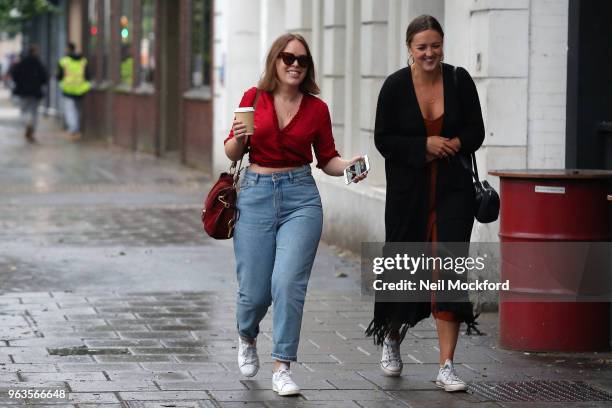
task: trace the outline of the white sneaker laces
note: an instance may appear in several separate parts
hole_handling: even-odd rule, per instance
[[[441,368],[441,376],[446,383],[464,383],[456,374],[453,365],[447,364]]]
[[[252,364],[256,363],[258,359],[256,349],[257,348],[253,345],[249,344],[246,342],[244,342],[243,345],[241,352],[243,359],[242,365]]]
[[[401,362],[401,357],[397,343],[393,343],[385,341],[384,347],[385,349],[385,354],[383,357],[382,362],[384,363]]]
[[[291,371],[287,369],[279,369],[276,373],[276,381],[280,390],[281,390],[287,385],[293,386],[295,384],[290,376],[291,375]]]

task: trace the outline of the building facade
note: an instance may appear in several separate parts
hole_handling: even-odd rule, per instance
[[[24,23],[22,36],[21,37],[22,42],[21,46],[22,52],[28,49],[29,45],[36,44],[39,46],[39,53],[41,60],[48,70],[52,78],[42,104],[48,114],[57,115],[62,111],[62,106],[61,93],[57,84],[53,79],[57,63],[63,55],[65,44],[67,40],[67,24],[68,20],[65,17],[67,13],[69,0],[56,0],[52,2],[58,9],[58,13],[41,15],[31,20]]]
[[[212,0],[72,0],[72,12],[67,17],[72,24],[67,28],[70,33],[83,33],[81,47],[88,61],[92,78],[92,90],[85,99],[83,133],[86,138],[103,139],[127,149],[172,158],[210,173],[212,165],[212,88],[211,84],[212,52]]]
[[[606,38],[612,38],[612,27],[604,20],[612,11],[612,2],[568,0],[213,0],[68,0],[69,16],[83,16],[68,19],[69,38],[80,37],[73,33],[81,30],[82,45],[93,69],[94,89],[87,98],[85,130],[87,136],[103,138],[125,148],[179,159],[214,175],[230,166],[223,152],[223,142],[230,129],[234,111],[245,90],[256,84],[261,75],[268,47],[279,34],[293,32],[304,35],[311,45],[322,97],[329,105],[337,148],[344,157],[368,153],[372,169],[366,182],[346,187],[342,180],[314,171],[323,200],[325,217],[324,240],[358,251],[361,242],[384,240],[385,163],[372,142],[377,95],[386,76],[406,65],[405,29],[413,17],[430,13],[442,23],[445,31],[445,62],[466,68],[475,80],[480,97],[486,131],[485,141],[477,156],[481,178],[491,169],[612,168],[612,118],[604,115],[612,110],[612,73],[600,59],[612,60]],[[474,225],[473,241],[497,241],[498,224]],[[487,177],[496,188],[499,180]]]
[[[231,123],[232,113],[244,90],[256,83],[260,75],[267,48],[279,33],[296,32],[306,36],[312,48],[323,99],[329,104],[338,150],[346,157],[367,153],[373,166],[366,183],[345,186],[341,179],[333,179],[315,171],[324,202],[326,239],[357,250],[361,241],[379,241],[384,239],[383,219],[385,182],[384,161],[373,144],[373,129],[378,92],[387,75],[405,66],[408,56],[405,41],[406,27],[413,18],[422,14],[431,14],[441,22],[445,31],[444,62],[465,67],[475,79],[480,97],[486,129],[486,140],[477,155],[481,177],[492,168],[563,168],[565,164],[565,136],[568,20],[568,0],[457,1],[453,0],[258,0],[236,0],[215,2],[215,72],[223,75],[215,75],[214,164],[217,171],[226,165],[222,144]],[[498,225],[475,225],[473,239],[479,241],[497,240]]]

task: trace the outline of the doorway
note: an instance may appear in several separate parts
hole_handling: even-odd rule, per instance
[[[612,58],[612,48],[609,44],[612,37],[612,25],[609,20],[612,15],[612,3],[608,0],[592,0],[588,1],[570,0],[569,5],[567,96],[566,149],[566,168],[607,169],[612,171],[612,69],[608,66]]]

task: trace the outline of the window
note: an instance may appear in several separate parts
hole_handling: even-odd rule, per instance
[[[211,46],[211,37],[212,15],[211,11],[212,5],[212,0],[194,0],[192,3],[192,18],[191,41],[191,86],[196,87],[209,86],[211,82],[211,67],[212,63]]]
[[[88,13],[89,33],[88,50],[87,48],[88,56],[88,61],[87,65],[91,78],[95,80],[97,77],[97,55],[99,39],[98,10],[98,0],[88,0]]]
[[[155,38],[154,27],[155,23],[154,10],[154,0],[142,0],[141,36],[140,43],[140,79],[141,83],[145,83],[152,84],[154,80],[155,62]]]
[[[121,2],[119,23],[120,37],[121,41],[120,42],[120,83],[129,87],[131,87],[133,83],[133,58],[131,53],[132,37],[132,0],[122,0]]]
[[[110,61],[109,54],[111,47],[111,38],[110,34],[111,24],[110,20],[111,4],[110,0],[103,0],[103,19],[102,38],[100,38],[100,45],[102,49],[102,79],[106,80],[110,78],[110,66],[109,68]]]

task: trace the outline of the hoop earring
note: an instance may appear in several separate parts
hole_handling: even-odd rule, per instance
[[[414,58],[412,54],[409,54],[408,60],[408,64],[409,66],[411,65],[415,62]]]

